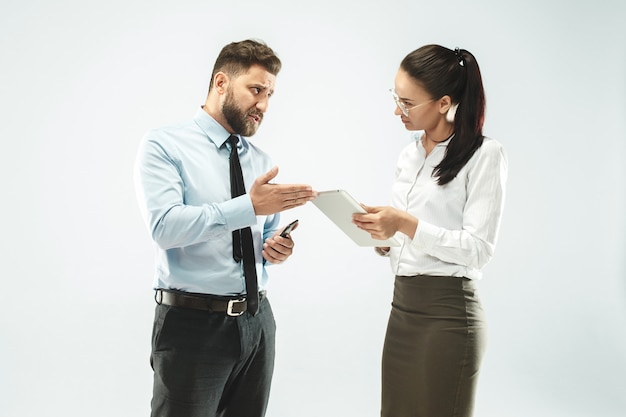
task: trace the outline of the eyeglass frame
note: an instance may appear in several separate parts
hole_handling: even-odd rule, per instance
[[[409,117],[409,111],[418,107],[422,106],[436,100],[432,99],[416,105],[412,107],[408,108],[406,106],[402,101],[397,94],[395,90],[395,88],[390,88],[389,91],[392,95],[392,97],[395,103],[405,117]]]

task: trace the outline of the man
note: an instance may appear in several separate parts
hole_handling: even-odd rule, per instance
[[[150,131],[143,139],[137,159],[135,175],[139,203],[156,247],[155,297],[157,302],[153,329],[151,363],[154,373],[152,417],[171,417],[219,416],[228,417],[262,417],[266,411],[274,363],[275,322],[265,290],[267,282],[266,263],[279,264],[291,256],[294,244],[290,237],[279,237],[279,212],[303,205],[318,194],[308,185],[285,185],[269,183],[279,173],[267,155],[245,138],[254,134],[263,120],[282,63],[272,50],[262,42],[246,40],[225,45],[216,60],[206,101],[191,122]],[[243,185],[237,173],[238,169],[243,175]]]

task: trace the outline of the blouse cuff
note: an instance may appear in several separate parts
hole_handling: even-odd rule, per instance
[[[426,249],[431,248],[435,246],[437,242],[440,229],[436,226],[420,219],[413,240],[414,245],[422,249]]]

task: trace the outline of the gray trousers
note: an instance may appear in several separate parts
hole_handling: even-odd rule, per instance
[[[151,364],[154,371],[154,380],[151,417],[264,417],[268,402],[274,365],[276,325],[269,301],[266,297],[260,304],[258,314],[253,317],[247,312],[238,317],[230,317],[223,313],[219,313],[160,305],[156,305],[152,344]]]
[[[475,389],[486,340],[486,329],[483,310],[475,288],[475,283],[466,278],[433,276],[396,276],[393,300],[383,352],[382,367],[382,417],[471,417],[473,409]]]

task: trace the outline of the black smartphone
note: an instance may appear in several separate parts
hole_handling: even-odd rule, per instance
[[[281,231],[280,236],[283,237],[287,237],[288,234],[295,228],[298,223],[298,220],[296,219],[288,225]]]

